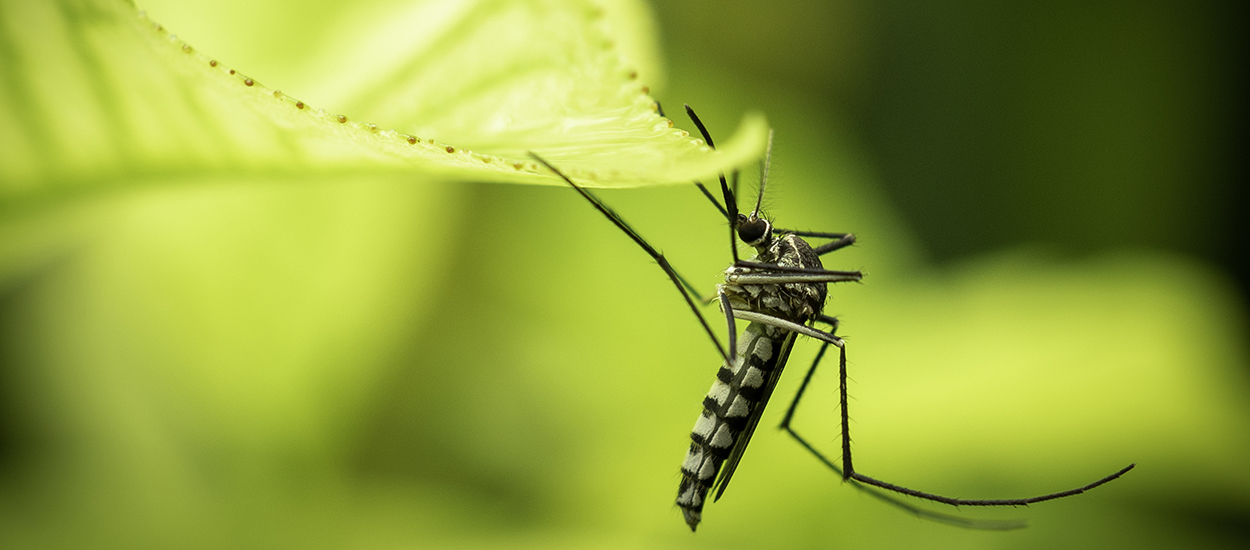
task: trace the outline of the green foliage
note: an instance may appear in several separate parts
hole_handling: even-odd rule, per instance
[[[827,257],[826,266],[867,270],[865,284],[832,287],[828,313],[840,315],[849,344],[857,466],[865,473],[918,488],[968,497],[1022,496],[1080,485],[1134,461],[1137,471],[1088,495],[1022,509],[945,511],[977,518],[1027,518],[1033,527],[1008,534],[967,531],[917,520],[848,488],[782,434],[762,427],[724,499],[707,507],[705,524],[692,537],[672,505],[686,438],[715,370],[716,354],[662,273],[627,239],[566,188],[501,183],[554,183],[549,175],[507,165],[531,148],[603,187],[679,182],[754,158],[765,124],[753,118],[714,155],[658,121],[640,87],[664,82],[648,10],[634,3],[481,2],[456,7],[410,2],[150,2],[147,20],[122,3],[0,2],[0,96],[12,113],[1,126],[0,207],[0,547],[586,548],[940,547],[972,548],[1236,547],[1224,518],[1242,517],[1250,491],[1245,316],[1221,274],[1188,259],[1126,250],[1082,260],[1058,259],[1038,249],[1007,250],[943,268],[930,266],[844,129],[817,116],[821,96],[707,63],[677,48],[664,61],[673,68],[665,105],[695,104],[718,137],[744,104],[764,104],[779,132],[768,206],[779,226],[856,232],[862,244]],[[605,190],[601,194],[700,287],[711,290],[728,259],[723,220],[690,185]],[[825,367],[801,410],[797,428],[827,451],[836,448],[835,370]],[[776,425],[816,347],[802,341],[762,423]],[[500,52],[488,45],[496,38],[523,45]]]
[[[103,190],[191,174],[222,173],[302,174],[335,171],[437,175],[448,179],[558,184],[526,155],[533,149],[595,186],[612,186],[683,182],[751,161],[762,151],[766,125],[759,116],[749,117],[740,134],[715,153],[659,115],[640,78],[658,72],[648,58],[635,68],[617,46],[613,33],[644,26],[626,3],[604,7],[585,2],[416,2],[398,6],[370,31],[341,37],[332,55],[316,61],[320,80],[284,92],[264,85],[264,78],[197,49],[122,0],[74,1],[6,4],[5,83],[2,99],[16,118],[3,127],[7,162],[0,168],[4,204]],[[300,99],[305,89],[325,104]],[[628,37],[626,45],[647,40]]]

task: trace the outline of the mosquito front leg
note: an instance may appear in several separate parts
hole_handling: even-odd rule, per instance
[[[819,256],[851,245],[855,243],[856,239],[854,235],[848,233],[836,238],[837,240],[819,246],[814,249],[814,252]]]
[[[695,182],[698,187],[726,217],[729,222],[730,245],[733,258],[736,263],[739,259],[736,243],[737,222],[739,215],[736,200],[739,172],[736,168],[732,173],[733,189],[731,190],[723,173],[718,175],[722,193],[725,203],[723,207],[700,182]],[[715,149],[714,143],[704,124],[689,105],[685,104],[685,110],[700,132],[710,148]],[[771,130],[770,132],[770,144],[771,142]]]
[[[795,267],[746,261],[741,261],[737,267],[743,267],[767,271],[762,273],[729,273],[726,277],[726,282],[742,285],[754,285],[800,283],[806,284],[828,282],[857,282],[862,280],[862,273],[858,271],[842,271]]]
[[[809,237],[835,239],[834,241],[815,247],[813,250],[818,256],[847,247],[855,243],[856,239],[854,235],[849,233],[833,233],[791,230],[774,228],[771,233],[778,235],[789,233],[802,237]]]
[[[668,262],[664,255],[657,251],[652,247],[616,213],[587,190],[579,186],[563,173],[537,154],[530,152],[531,157],[545,166],[571,186],[614,224],[625,233],[648,254],[652,257],[675,285],[720,353],[728,363],[732,364],[731,355],[723,346],[700,311],[691,294],[699,294],[693,288]]]

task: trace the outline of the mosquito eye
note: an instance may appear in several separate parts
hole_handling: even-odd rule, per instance
[[[740,239],[744,242],[750,244],[756,243],[762,240],[768,231],[768,223],[761,219],[753,219],[740,223],[738,230],[738,234]]]

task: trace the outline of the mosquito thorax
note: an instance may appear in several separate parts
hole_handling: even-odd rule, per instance
[[[772,226],[767,220],[753,216],[749,218],[740,214],[737,229],[738,236],[745,243],[756,248],[767,246],[771,234]]]

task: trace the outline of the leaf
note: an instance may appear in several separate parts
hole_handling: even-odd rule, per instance
[[[170,176],[249,172],[271,174],[323,173],[327,170],[420,173],[461,180],[555,184],[560,182],[527,158],[526,151],[535,150],[591,186],[622,186],[685,182],[749,162],[762,152],[766,124],[760,116],[749,116],[737,134],[715,153],[659,115],[622,51],[645,51],[651,37],[615,39],[613,34],[645,28],[631,3],[483,1],[467,3],[419,2],[410,5],[385,28],[373,31],[336,65],[325,67],[321,90],[327,104],[304,103],[298,90],[282,91],[265,86],[261,79],[199,50],[122,0],[62,0],[53,2],[4,2],[0,51],[0,100],[12,115],[0,127],[0,144],[7,153],[0,167],[0,212],[25,204],[44,204],[91,192],[173,181]]]
[[[350,18],[325,44],[332,55],[310,56],[311,77],[299,81],[321,104],[303,101],[297,88],[280,91],[183,40],[124,0],[0,2],[0,102],[9,113],[0,128],[0,284],[81,246],[83,235],[93,233],[94,214],[62,208],[80,199],[142,187],[161,188],[211,183],[240,184],[260,178],[305,181],[340,175],[400,178],[407,182],[441,179],[564,185],[529,159],[527,151],[537,151],[587,186],[621,186],[688,182],[749,161],[761,153],[767,126],[762,117],[749,115],[739,132],[714,152],[655,113],[641,80],[660,81],[654,36],[645,6],[626,0],[613,0],[598,6],[586,1],[485,1],[466,3],[415,2],[362,15],[369,25]],[[631,68],[625,54],[639,57],[638,69]],[[394,23],[381,31],[371,26],[380,20]]]

